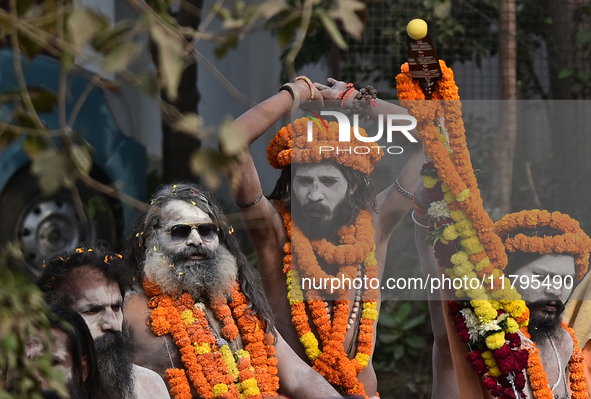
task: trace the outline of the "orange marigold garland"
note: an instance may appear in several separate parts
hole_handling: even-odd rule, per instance
[[[528,324],[527,309],[519,295],[502,274],[507,261],[505,250],[499,237],[493,232],[494,224],[484,209],[467,147],[457,86],[453,78],[453,71],[440,61],[442,76],[438,81],[431,99],[444,101],[414,101],[425,99],[417,82],[413,80],[406,64],[401,67],[402,73],[397,77],[399,97],[402,103],[417,120],[417,129],[425,148],[432,161],[424,167],[421,173],[431,201],[427,215],[431,218],[430,229],[430,239],[435,245],[435,256],[451,278],[486,280],[485,286],[464,287],[455,293],[458,298],[468,298],[450,302],[450,308],[457,331],[464,342],[470,343],[471,349],[468,359],[479,375],[483,376],[483,383],[495,397],[509,394],[514,389],[522,394],[524,380],[520,365],[524,364],[524,352],[519,351],[520,339],[516,333],[519,327]]]
[[[545,210],[536,210],[527,210],[507,215],[495,224],[495,233],[505,240],[505,246],[508,252],[522,251],[520,252],[547,254],[553,253],[560,254],[566,253],[574,255],[576,270],[575,281],[582,279],[588,269],[589,259],[589,254],[591,250],[591,239],[580,227],[579,222],[573,219],[568,215],[557,212],[551,213]],[[518,234],[514,237],[507,238],[508,233],[519,228],[532,229],[545,226],[561,231],[562,235],[547,237],[528,236],[523,234]]]
[[[367,397],[363,385],[357,378],[357,374],[367,366],[372,355],[374,324],[378,317],[377,306],[380,291],[370,290],[365,292],[357,342],[357,352],[354,359],[349,359],[344,349],[344,343],[349,312],[349,299],[336,299],[332,322],[319,293],[313,289],[307,292],[308,300],[304,302],[298,279],[302,277],[330,277],[320,267],[316,256],[320,256],[329,263],[336,263],[340,265],[338,276],[352,278],[356,276],[357,264],[363,262],[367,279],[378,278],[377,262],[374,255],[373,230],[370,213],[364,210],[357,218],[353,226],[344,226],[339,231],[341,245],[336,246],[324,240],[310,241],[293,222],[289,212],[281,210],[282,215],[290,240],[284,247],[284,271],[287,277],[288,295],[292,311],[292,320],[302,344],[314,368],[332,384],[342,386],[347,394]],[[319,341],[311,330],[306,308],[307,303],[319,336]],[[344,291],[337,292],[337,297],[345,298],[348,292]]]
[[[194,303],[193,298],[186,293],[174,297],[164,294],[157,284],[144,279],[144,289],[149,298],[149,307],[153,309],[150,316],[152,331],[159,336],[170,334],[179,349],[188,377],[199,395],[204,398],[230,398],[261,399],[265,397],[276,396],[279,385],[276,366],[275,350],[272,337],[264,333],[265,324],[247,310],[247,299],[240,291],[239,284],[235,284],[230,303],[217,297],[211,303],[215,315],[222,323],[222,336],[232,342],[238,335],[239,329],[246,349],[237,351],[235,361],[227,343],[217,341],[211,330],[204,311],[205,306],[200,303]],[[190,399],[190,387],[184,370],[167,369],[166,377],[171,389],[171,395],[176,399]],[[247,371],[240,367],[247,363]],[[255,370],[251,372],[251,364]]]
[[[568,364],[570,387],[573,399],[588,399],[587,387],[585,379],[582,350],[578,347],[578,343],[574,331],[563,322],[561,326],[564,330],[568,332],[573,341],[573,352]],[[529,350],[529,357],[527,370],[535,399],[553,399],[554,395],[549,386],[548,379],[539,355],[539,350],[533,341]],[[522,331],[527,338],[531,338],[525,326]]]

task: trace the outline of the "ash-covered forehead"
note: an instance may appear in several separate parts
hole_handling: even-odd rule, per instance
[[[165,203],[160,212],[160,226],[166,230],[177,224],[193,224],[212,223],[213,221],[209,214],[207,213],[199,207],[181,200],[174,200],[174,199]]]
[[[223,218],[223,212],[211,196],[211,195],[196,185],[191,183],[177,183],[163,186],[153,195],[147,221],[153,222],[148,224],[161,224],[166,223],[166,219],[177,216],[180,212],[178,210],[181,206],[178,201],[182,202],[193,208],[202,212],[209,216],[210,221],[219,225]],[[171,213],[170,204],[178,204],[172,207],[176,208],[176,212]]]

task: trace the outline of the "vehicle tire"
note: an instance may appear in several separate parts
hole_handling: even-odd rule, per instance
[[[76,210],[75,202],[69,190],[63,190],[48,196],[43,194],[38,185],[37,178],[25,167],[11,178],[0,196],[0,245],[2,249],[8,242],[19,242],[23,255],[23,269],[34,277],[40,274],[43,263],[53,255],[70,250],[81,244],[93,244],[98,240],[105,241],[112,247],[117,243],[116,219],[113,204],[108,201],[104,195],[82,184],[77,185],[86,215],[86,221],[82,221]]]

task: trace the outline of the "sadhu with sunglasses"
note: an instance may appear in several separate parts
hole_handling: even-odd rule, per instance
[[[198,186],[186,182],[162,186],[153,196],[149,210],[138,216],[128,243],[126,256],[135,269],[136,291],[126,299],[124,313],[132,331],[137,350],[135,362],[157,372],[167,380],[171,395],[176,398],[201,397],[206,398],[252,396],[262,397],[277,396],[281,380],[281,392],[292,398],[332,398],[340,396],[324,379],[297,356],[274,329],[272,312],[266,298],[256,282],[255,271],[248,263],[218,204]]]

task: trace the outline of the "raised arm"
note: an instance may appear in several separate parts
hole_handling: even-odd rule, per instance
[[[377,196],[379,215],[373,219],[377,220],[376,231],[376,244],[388,241],[397,226],[411,208],[412,202],[412,195],[417,188],[420,180],[419,171],[421,166],[425,160],[423,149],[416,130],[409,131],[417,142],[412,143],[413,153],[408,160],[397,178],[397,183],[395,182]],[[376,99],[370,115],[371,119],[377,121],[379,116],[391,114],[408,115],[408,110],[392,103],[378,99]],[[347,87],[347,83],[328,78],[328,86],[316,83],[316,87],[320,90],[325,101],[338,99],[339,94]],[[347,96],[342,106],[347,110],[359,92],[354,89]]]
[[[428,293],[429,309],[434,338],[432,358],[433,368],[433,398],[453,399],[461,397],[457,383],[453,360],[446,325],[446,313],[448,309],[439,290]],[[440,279],[442,271],[437,264],[433,248],[426,243],[428,232],[429,218],[421,212],[415,212],[412,217],[415,222],[415,240],[422,271],[424,276],[433,276]],[[429,208],[429,198],[424,186],[421,182],[415,193],[414,200],[418,208],[424,210]]]
[[[259,238],[263,237],[267,241],[268,235],[263,231],[274,226],[273,220],[281,221],[272,205],[262,195],[260,180],[248,147],[247,147],[241,159],[240,170],[240,183],[236,195],[236,202],[240,205],[246,227],[255,246],[261,245]],[[280,92],[249,110],[235,120],[233,124],[237,134],[243,134],[249,146],[290,110],[292,106],[293,95],[287,90],[281,90]],[[297,92],[293,94],[303,103],[308,102],[311,96],[311,89],[304,80],[298,80],[290,87]],[[318,98],[322,98],[319,94]]]
[[[247,147],[241,157],[239,186],[236,192],[236,201],[240,208],[244,225],[257,253],[260,274],[265,291],[272,302],[278,304],[274,309],[276,314],[290,314],[289,302],[285,301],[287,293],[285,284],[277,284],[285,279],[282,268],[284,254],[282,248],[288,240],[281,216],[274,206],[263,194],[259,177],[249,150]],[[283,90],[250,110],[235,120],[234,125],[238,134],[244,134],[249,146],[292,108],[292,95],[288,90]],[[302,104],[308,102],[311,96],[311,89],[305,81],[297,80],[291,87]],[[281,325],[281,323],[290,323],[290,317],[283,320],[278,317],[277,326],[283,331],[294,330],[291,325]],[[322,97],[316,90],[315,98],[321,101]],[[266,153],[255,155],[260,158],[266,158]],[[296,335],[289,338],[298,342]]]

